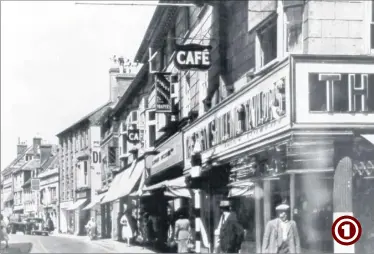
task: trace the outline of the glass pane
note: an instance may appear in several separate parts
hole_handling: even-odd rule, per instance
[[[287,40],[286,51],[289,52],[294,52],[302,49],[302,22],[303,6],[294,6],[296,7],[288,8],[286,9],[287,29]]]
[[[324,81],[319,81],[319,74],[317,73],[310,73],[309,76],[309,107],[310,111],[326,111],[327,107],[326,102],[327,104],[327,100],[326,85]]]
[[[339,81],[334,81],[333,96],[334,100],[333,101],[333,108],[334,112],[347,112],[349,108],[348,102],[349,102],[348,80],[348,74],[342,74],[341,76],[341,80]]]

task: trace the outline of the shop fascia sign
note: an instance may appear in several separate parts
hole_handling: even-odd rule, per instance
[[[214,147],[214,152],[218,153],[249,141],[265,132],[267,127],[271,128],[272,124],[278,125],[277,120],[283,118],[286,112],[285,89],[286,78],[283,77],[272,84],[262,91],[252,95],[250,90],[235,101],[223,108],[223,110],[227,108],[232,108],[214,118],[202,127],[192,133],[186,136],[187,159],[191,157],[192,151],[196,150],[195,147],[197,141],[201,153],[209,149]],[[260,83],[257,87],[262,87],[266,84]],[[247,98],[243,101],[243,97]]]
[[[212,47],[209,45],[190,44],[180,45],[177,44],[176,47],[174,59],[174,63],[177,69],[182,71],[187,70],[197,70],[204,71],[208,70],[211,66],[211,55],[210,51]]]
[[[159,155],[155,156],[153,160],[152,161],[152,167],[156,166],[161,164],[167,160],[173,155],[175,154],[175,149],[173,148],[168,148],[160,153]]]

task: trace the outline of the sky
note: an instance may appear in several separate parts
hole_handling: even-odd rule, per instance
[[[110,58],[114,55],[121,56],[133,60],[156,6],[98,6],[76,5],[74,1],[37,1],[1,1],[1,171],[16,157],[16,148],[19,138],[31,145],[33,137],[39,135],[45,140],[57,144],[58,140],[55,135],[69,126],[82,117],[105,103],[109,100],[109,76],[108,71],[111,64]]]

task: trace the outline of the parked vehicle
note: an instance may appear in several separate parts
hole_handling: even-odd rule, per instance
[[[15,215],[11,215],[9,219],[9,223],[7,229],[8,233],[14,234],[18,232],[23,232],[25,235],[26,233],[26,224],[28,224],[24,221],[26,217],[27,216],[20,214],[13,214]]]
[[[45,221],[41,218],[30,218],[26,219],[26,230],[28,234],[37,235],[43,235],[48,236],[50,233],[48,226],[45,225]]]

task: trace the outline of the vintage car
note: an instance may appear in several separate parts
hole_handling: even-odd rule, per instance
[[[26,222],[24,221],[25,217],[26,216],[20,215],[11,215],[9,219],[9,223],[7,227],[8,234],[9,233],[14,234],[18,232],[21,232],[26,233]]]
[[[45,225],[45,221],[41,218],[28,218],[25,220],[26,226],[25,234],[40,235],[49,235],[49,233],[48,226]]]

